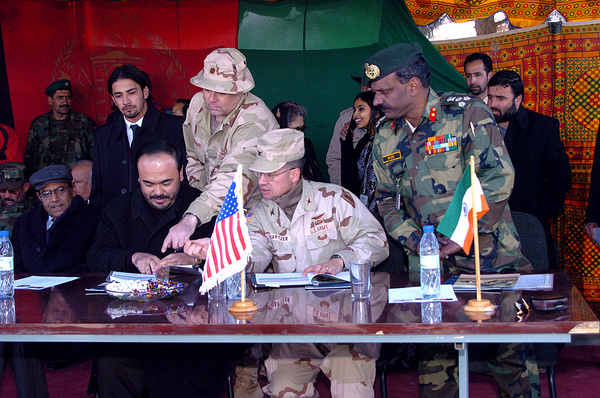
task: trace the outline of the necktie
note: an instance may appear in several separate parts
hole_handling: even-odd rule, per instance
[[[132,136],[131,149],[133,150],[136,137],[136,132],[139,126],[136,124],[132,124],[131,126],[132,134],[133,132]]]

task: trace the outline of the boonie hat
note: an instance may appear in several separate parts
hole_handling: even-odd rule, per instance
[[[18,189],[22,187],[26,181],[24,177],[25,171],[25,164],[18,162],[6,162],[0,165],[0,190],[14,190]]]
[[[414,62],[422,53],[422,48],[417,42],[411,43],[400,43],[379,51],[369,57],[365,62],[363,66],[362,77],[362,81],[365,86],[370,87],[372,82],[379,80],[404,66]]]
[[[70,80],[66,79],[61,79],[63,80],[59,80],[52,83],[46,88],[45,93],[48,97],[53,95],[55,91],[60,90],[67,90],[72,91],[71,83]]]
[[[304,144],[304,133],[295,129],[286,128],[269,131],[260,137],[257,146],[257,156],[254,162],[249,166],[250,170],[263,173],[270,173],[278,170],[284,166],[287,162],[303,158],[305,153]]]
[[[247,66],[246,58],[239,50],[232,48],[220,48],[210,53],[204,60],[204,68],[195,76],[190,79],[191,83],[198,87],[225,94],[233,94],[250,91],[255,85],[254,80]]]
[[[71,183],[73,179],[71,172],[67,166],[61,165],[49,165],[40,170],[36,172],[31,176],[29,182],[37,192],[49,183],[54,182],[64,182]]]

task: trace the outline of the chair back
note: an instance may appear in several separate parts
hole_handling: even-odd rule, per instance
[[[547,248],[546,237],[543,227],[538,219],[533,215],[521,212],[511,211],[514,224],[521,241],[522,249],[522,253],[530,262],[534,270],[549,270],[549,265],[548,252]]]

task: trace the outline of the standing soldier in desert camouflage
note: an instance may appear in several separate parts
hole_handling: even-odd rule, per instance
[[[482,272],[495,272],[532,269],[521,253],[520,245],[507,202],[513,186],[514,170],[493,115],[483,103],[467,95],[454,93],[436,93],[430,86],[430,70],[417,43],[395,45],[374,54],[365,61],[363,71],[363,82],[375,92],[374,104],[382,109],[389,121],[381,125],[374,139],[373,159],[377,182],[377,197],[379,209],[389,234],[403,244],[409,258],[409,271],[419,273],[418,248],[424,225],[438,226],[449,205],[471,155],[475,156],[475,167],[490,209],[479,221],[479,236]],[[532,344],[493,344],[489,365],[503,396],[539,396],[539,377]],[[421,348],[422,359],[419,366],[419,380],[421,397],[455,396],[458,388],[457,381],[456,352],[450,345],[428,344]],[[474,272],[474,253],[464,253],[459,245],[439,235],[440,257],[445,268],[455,272]],[[444,148],[433,150],[428,142],[434,139],[451,143]]]
[[[37,171],[49,165],[60,164],[73,168],[78,160],[86,159],[91,160],[93,152],[93,133],[95,125],[89,117],[81,113],[73,112],[71,108],[72,102],[72,88],[70,80],[64,79],[51,83],[45,91],[51,110],[33,120],[30,127],[24,160],[27,178]]]
[[[188,162],[186,170],[190,184],[203,192],[190,206],[182,220],[171,229],[163,244],[163,253],[169,247],[182,248],[197,226],[208,222],[217,215],[239,164],[243,165],[243,187],[245,208],[249,208],[260,200],[256,177],[247,169],[256,157],[256,147],[259,137],[266,132],[278,128],[277,122],[270,110],[262,100],[249,92],[254,86],[254,80],[246,64],[246,57],[236,49],[222,48],[211,52],[204,61],[204,67],[197,76],[191,78],[191,83],[203,89],[192,98],[183,127]]]
[[[388,257],[388,246],[385,233],[380,224],[355,195],[340,186],[304,180],[302,174],[304,163],[304,134],[294,129],[277,129],[264,134],[258,141],[256,160],[248,167],[255,173],[263,200],[247,214],[249,234],[253,246],[251,272],[263,272],[271,263],[275,272],[307,272],[335,274],[347,268],[350,261],[356,259],[371,259],[374,266]],[[273,344],[272,352],[265,362],[269,384],[262,390],[271,397],[313,397],[315,393],[314,382],[319,371],[323,371],[330,379],[332,397],[374,397],[373,384],[375,376],[375,362],[379,353],[379,344],[358,343],[354,344]],[[209,239],[193,241],[186,245],[186,253],[200,258],[204,258]]]
[[[25,179],[25,168],[24,164],[17,162],[7,162],[0,165],[0,197],[2,204],[2,211],[0,214],[0,230],[6,230],[12,233],[13,227],[17,219],[24,213],[35,207],[39,202],[35,196],[28,196],[27,192],[30,186],[29,182]]]

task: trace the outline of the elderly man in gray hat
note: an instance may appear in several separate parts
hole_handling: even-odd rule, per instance
[[[171,229],[163,244],[162,251],[165,252],[168,247],[179,248],[185,244],[197,226],[208,222],[217,215],[239,164],[243,165],[243,187],[245,207],[249,208],[260,200],[256,177],[247,169],[256,157],[256,147],[259,137],[268,131],[278,128],[277,122],[270,110],[261,99],[250,93],[255,84],[247,65],[245,56],[234,48],[220,48],[209,54],[204,61],[204,67],[199,74],[191,79],[192,84],[203,89],[192,98],[183,127],[187,156],[186,172],[190,185],[202,191],[201,195],[191,204],[182,220]]]
[[[249,167],[256,176],[263,199],[247,215],[252,248],[250,272],[263,272],[271,263],[275,272],[329,273],[334,274],[346,269],[350,261],[356,259],[371,259],[374,266],[388,257],[388,245],[385,233],[379,223],[357,197],[340,186],[303,180],[302,175],[304,160],[304,134],[291,128],[269,131],[258,140],[256,160]],[[271,397],[312,397],[315,393],[314,382],[319,371],[323,371],[331,380],[331,392],[333,397],[374,397],[373,384],[375,376],[375,360],[379,354],[379,344],[320,344],[318,349],[315,344],[274,344],[271,354],[265,362],[269,384],[262,390]],[[207,240],[188,242],[185,249],[188,254],[200,257],[205,256]]]
[[[76,273],[87,272],[86,257],[87,252],[93,241],[98,223],[100,219],[100,209],[86,204],[82,197],[77,195],[72,185],[73,178],[69,169],[63,165],[50,165],[32,175],[29,182],[37,192],[37,197],[41,201],[41,205],[22,215],[15,224],[12,237],[14,252],[15,272],[42,273]]]

